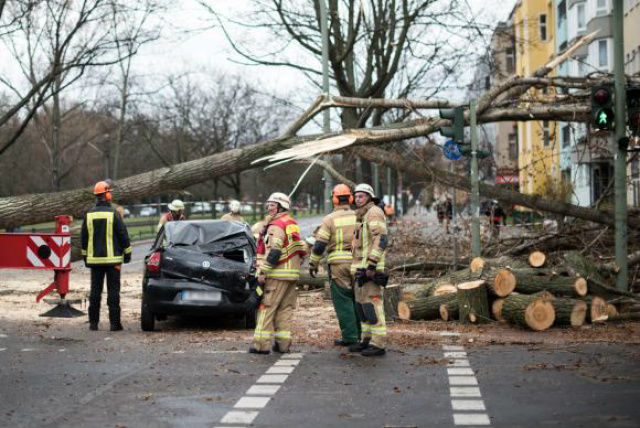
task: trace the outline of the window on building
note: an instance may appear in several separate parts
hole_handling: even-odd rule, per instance
[[[569,125],[567,125],[562,128],[562,147],[565,148],[570,146],[571,138],[571,129]]]
[[[550,131],[549,122],[544,120],[543,125],[543,141],[544,147],[549,147],[550,141]]]
[[[509,148],[508,146],[509,155],[509,159],[512,160],[517,160],[518,158],[518,151],[517,134],[513,133],[515,134],[509,134],[508,138]]]
[[[506,49],[506,70],[507,74],[511,74],[515,73],[515,55],[514,48],[510,47]]]
[[[491,83],[490,76],[486,76],[485,79],[485,83],[484,88],[485,90],[489,90],[491,87]]]
[[[600,40],[598,43],[598,63],[599,67],[607,67],[608,63],[608,59],[607,40]]]
[[[545,14],[541,14],[539,18],[539,24],[540,40],[542,41],[546,41],[547,39],[547,15]]]
[[[596,0],[596,16],[599,16],[608,14],[607,5],[607,0]]]
[[[586,18],[585,5],[586,4],[582,3],[576,6],[577,20],[577,29],[578,33],[580,33],[586,31]]]

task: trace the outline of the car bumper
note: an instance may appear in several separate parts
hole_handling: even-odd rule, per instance
[[[184,315],[205,316],[231,314],[244,314],[247,310],[244,301],[240,302],[230,300],[229,291],[207,285],[181,280],[157,279],[149,278],[145,289],[143,293],[143,298],[153,313],[172,315],[170,314]],[[185,300],[183,297],[185,291],[218,291],[220,295],[219,300]]]

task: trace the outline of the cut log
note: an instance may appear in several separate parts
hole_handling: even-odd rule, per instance
[[[505,297],[512,293],[516,286],[516,278],[513,274],[510,269],[499,269],[495,275],[493,282],[489,282],[490,286],[489,287],[493,294],[499,297]]]
[[[421,299],[412,300],[399,302],[397,306],[398,317],[401,319],[410,320],[430,320],[440,318],[440,305],[457,301],[457,294],[448,294],[440,296],[432,296]]]
[[[595,296],[590,296],[585,299],[588,306],[587,311],[587,321],[591,323],[603,322],[608,319],[607,310],[607,305],[605,300],[599,297]]]
[[[486,287],[484,280],[479,280],[458,284],[459,316],[462,323],[481,323],[490,320],[490,314],[488,304],[488,299]]]
[[[578,297],[582,297],[586,296],[588,291],[587,282],[584,278],[578,277],[564,277],[558,276],[552,277],[522,274],[515,270],[514,275],[516,284],[514,289],[521,294],[532,294],[546,290],[557,296]]]
[[[493,318],[497,321],[502,322],[506,322],[506,321],[502,315],[502,310],[504,302],[504,298],[499,298],[501,299],[496,299],[492,304],[492,312]]]
[[[441,304],[439,310],[442,320],[447,321],[451,321],[459,318],[459,304],[456,298],[456,300],[446,304]]]
[[[435,286],[432,282],[427,284],[421,283],[411,283],[402,285],[402,293],[403,295],[402,300],[413,300],[431,295],[431,291]]]
[[[632,293],[615,289],[609,285],[598,271],[597,265],[589,262],[579,252],[570,252],[563,255],[567,265],[576,275],[586,278],[589,289],[589,293],[607,300],[612,300],[621,297],[627,297],[633,299],[638,298]]]
[[[471,272],[475,273],[480,272],[484,268],[485,264],[484,260],[480,257],[476,257],[471,261],[470,266],[470,268]]]
[[[546,263],[546,256],[543,252],[539,251],[533,251],[529,256],[529,263],[531,266],[536,268],[541,267]]]
[[[403,295],[402,291],[402,287],[398,284],[388,285],[385,289],[383,294],[384,298],[384,306],[385,314],[387,321],[391,321],[398,317],[397,310],[398,304],[402,299]]]
[[[606,305],[606,313],[608,317],[608,319],[614,318],[619,315],[619,313],[617,308],[615,305],[608,303]]]
[[[512,294],[504,299],[501,315],[508,323],[530,328],[535,331],[542,331],[547,329],[553,325],[555,318],[555,311],[550,299],[541,294],[528,295],[516,294]]]
[[[431,295],[436,296],[440,296],[457,292],[457,288],[455,285],[451,284],[442,284],[435,286],[432,290]]]
[[[582,326],[585,321],[587,313],[587,306],[586,301],[566,298],[552,299],[551,302],[555,311],[555,320],[554,325],[561,326],[570,326],[575,327]]]
[[[640,313],[638,312],[633,312],[629,313],[619,314],[615,316],[610,318],[609,321],[640,321]]]

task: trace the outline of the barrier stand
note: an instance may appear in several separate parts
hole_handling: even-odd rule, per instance
[[[54,233],[0,233],[0,268],[47,270],[54,270],[54,281],[36,296],[36,303],[55,289],[61,298],[55,299],[44,299],[45,302],[56,305],[54,308],[39,316],[45,317],[55,317],[70,318],[84,315],[84,313],[74,308],[71,304],[79,304],[82,300],[70,300],[64,299],[69,289],[69,277],[71,269],[70,261],[71,257],[71,237],[69,231],[69,226],[72,220],[71,216],[55,216],[56,224]]]

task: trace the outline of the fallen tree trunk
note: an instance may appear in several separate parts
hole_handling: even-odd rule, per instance
[[[400,319],[411,320],[428,320],[440,318],[440,305],[457,301],[457,294],[447,294],[440,296],[431,296],[426,298],[406,301],[402,301],[398,303],[398,316]]]
[[[532,294],[544,291],[549,291],[555,296],[579,297],[583,297],[587,295],[587,281],[581,277],[551,277],[523,274],[517,271],[512,272],[515,278],[515,291],[524,294]]]
[[[621,297],[637,298],[634,294],[627,291],[618,290],[608,285],[602,276],[598,271],[597,267],[577,252],[569,252],[564,255],[565,262],[573,273],[586,279],[590,293],[606,300],[610,300]]]
[[[551,300],[551,303],[555,311],[555,318],[554,325],[561,326],[567,326],[578,327],[583,325],[585,321],[587,313],[587,305],[585,301],[566,298],[559,298]]]
[[[551,298],[540,293],[532,295],[512,294],[503,300],[501,314],[505,321],[511,324],[529,328],[536,331],[542,331],[547,329],[553,325],[555,318],[555,311],[551,302]]]

